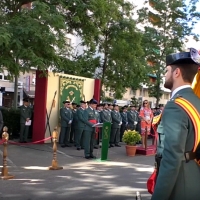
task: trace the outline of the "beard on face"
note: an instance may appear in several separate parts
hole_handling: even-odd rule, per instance
[[[165,80],[164,87],[171,90],[173,87],[173,80],[172,75],[171,75],[168,80]]]

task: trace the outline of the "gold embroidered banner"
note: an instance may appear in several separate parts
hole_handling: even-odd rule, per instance
[[[83,95],[84,79],[80,79],[68,77],[60,77],[60,95],[59,93],[60,99],[60,106],[61,108],[63,104],[62,102],[66,100],[79,104],[79,102],[83,99]]]

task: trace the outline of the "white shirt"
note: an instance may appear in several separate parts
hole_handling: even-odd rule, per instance
[[[184,85],[182,86],[181,86],[175,89],[172,93],[171,98],[173,98],[176,93],[181,90],[187,88],[191,88],[191,85]]]

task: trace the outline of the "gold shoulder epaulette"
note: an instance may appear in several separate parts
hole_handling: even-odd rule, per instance
[[[158,115],[153,118],[152,124],[158,124],[160,122],[162,113]]]

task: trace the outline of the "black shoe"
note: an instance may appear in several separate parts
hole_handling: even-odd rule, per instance
[[[96,156],[92,155],[91,154],[90,158],[95,159],[96,159]]]
[[[110,147],[114,147],[115,145],[114,144],[110,144]]]
[[[86,156],[85,159],[91,159],[91,157],[90,156]]]
[[[115,144],[116,147],[122,147],[118,144]]]
[[[94,146],[94,149],[98,149],[99,147],[98,146]]]
[[[76,149],[80,151],[82,149],[79,147]]]
[[[27,141],[23,141],[23,143],[27,143]]]
[[[66,144],[65,147],[72,147],[72,145],[68,144]]]
[[[66,147],[66,145],[62,144],[61,146],[62,148]]]

